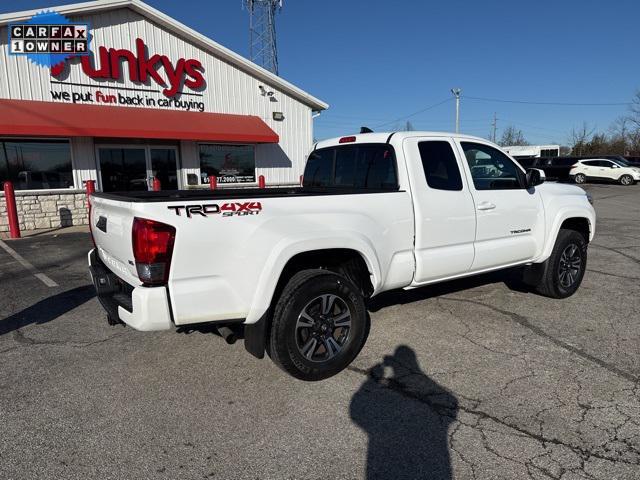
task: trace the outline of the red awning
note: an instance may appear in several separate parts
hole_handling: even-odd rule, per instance
[[[0,135],[63,137],[104,137],[183,140],[249,143],[279,143],[279,137],[260,117],[252,116],[130,107],[119,107],[16,100],[0,100]]]

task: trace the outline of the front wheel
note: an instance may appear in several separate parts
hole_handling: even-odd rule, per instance
[[[325,270],[315,269],[300,271],[292,277],[285,287],[275,307],[270,334],[268,351],[273,361],[281,368],[296,378],[308,381],[322,380],[338,373],[349,365],[357,355],[364,344],[367,328],[367,315],[364,300],[358,288],[344,276]]]
[[[561,229],[559,233],[551,255],[547,261],[547,265],[536,290],[541,294],[553,298],[566,298],[574,294],[580,286],[586,269],[587,255],[587,241],[582,234],[574,230]]]
[[[627,174],[623,175],[622,175],[619,180],[620,184],[626,186],[632,185],[634,182],[634,180],[632,176]]]

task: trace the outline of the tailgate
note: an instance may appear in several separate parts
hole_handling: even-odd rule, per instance
[[[132,285],[140,285],[141,283],[137,275],[134,259],[132,243],[132,227],[134,216],[131,202],[108,199],[91,196],[91,214],[90,219],[92,232],[98,252],[100,258],[110,270],[123,280]]]

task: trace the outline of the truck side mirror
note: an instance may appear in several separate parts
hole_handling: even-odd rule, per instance
[[[526,170],[526,187],[531,188],[537,186],[541,184],[545,181],[546,176],[543,170],[532,168]]]

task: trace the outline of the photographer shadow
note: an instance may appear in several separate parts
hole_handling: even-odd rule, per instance
[[[368,434],[368,447],[366,473],[367,480],[380,479],[419,479],[442,480],[452,478],[448,440],[449,428],[456,418],[459,403],[453,394],[423,373],[420,368],[414,351],[406,345],[398,346],[392,356],[387,356],[370,370],[367,380],[354,395],[350,404],[350,414],[352,421]]]

